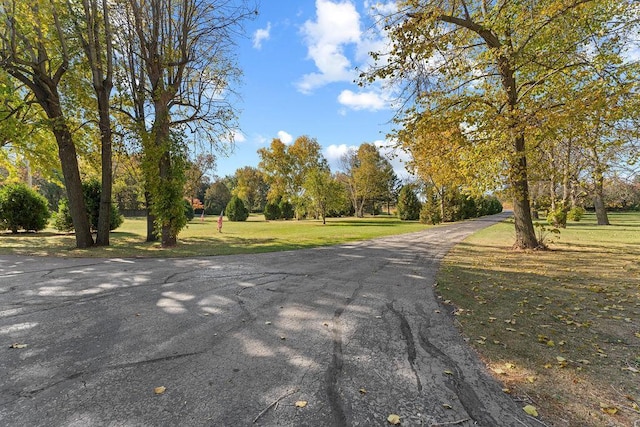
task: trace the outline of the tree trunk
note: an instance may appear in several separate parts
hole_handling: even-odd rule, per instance
[[[158,241],[158,236],[155,229],[155,216],[151,212],[151,196],[149,192],[145,190],[145,205],[147,213],[147,229],[146,242],[154,242]]]
[[[513,141],[513,156],[509,169],[509,174],[514,200],[514,217],[516,236],[516,240],[513,246],[514,249],[536,249],[539,245],[535,233],[531,216],[531,208],[529,198],[525,137],[516,118],[518,114],[517,108],[518,100],[518,93],[514,71],[508,57],[500,55],[497,62],[503,88],[507,96],[511,121],[510,128]],[[502,46],[490,46],[497,49]]]
[[[93,238],[91,234],[90,227],[79,170],[76,151],[69,128],[61,115],[54,118],[53,132],[58,145],[59,154],[67,195],[69,202],[69,209],[75,231],[76,245],[79,248],[87,248],[93,246]]]
[[[594,204],[597,221],[597,225],[610,225],[608,218],[604,201],[604,188],[604,179],[603,175],[599,170],[594,173]]]
[[[177,243],[177,236],[173,229],[172,224],[173,218],[170,218],[162,222],[161,231],[161,241],[162,247],[174,247]],[[168,182],[171,178],[171,160],[168,152],[164,152],[159,163],[159,174],[161,182]]]
[[[102,184],[100,201],[96,244],[100,246],[108,246],[110,242],[110,233],[112,193],[112,133],[110,120],[109,101],[109,95],[110,89],[105,89],[98,92],[98,105],[100,118],[99,127],[101,134],[101,148]]]
[[[529,200],[529,195],[527,175],[527,166],[525,150],[525,142],[524,135],[520,134],[515,137],[515,158],[510,168],[510,175],[514,201],[514,217],[516,236],[516,240],[513,246],[516,249],[536,249],[539,245],[535,233],[531,216],[531,208]]]

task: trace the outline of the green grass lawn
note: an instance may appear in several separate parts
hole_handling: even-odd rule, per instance
[[[216,231],[217,216],[211,216],[202,221],[196,216],[180,234],[177,247],[164,249],[157,243],[146,243],[146,218],[127,218],[121,227],[111,233],[110,247],[100,247],[82,250],[76,249],[74,235],[57,233],[53,228],[36,233],[20,233],[13,235],[8,232],[0,233],[0,254],[11,254],[74,257],[176,257],[222,255],[290,250],[330,245],[422,230],[428,227],[415,221],[403,221],[391,216],[382,216],[359,218],[329,218],[325,226],[318,220],[265,221],[263,215],[251,215],[246,222],[238,222],[224,221],[222,233]]]
[[[597,226],[594,214],[589,214],[580,222],[571,222],[550,242],[548,251],[511,251],[515,236],[512,223],[502,223],[480,231],[452,250],[443,262],[438,279],[438,292],[451,308],[464,335],[485,361],[507,392],[522,400],[522,406],[532,403],[548,426],[629,426],[640,423],[640,371],[640,212],[610,214],[611,226]]]

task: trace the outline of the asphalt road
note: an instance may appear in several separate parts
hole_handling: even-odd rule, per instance
[[[454,244],[473,232],[505,217],[505,214],[436,228],[417,233],[317,249],[254,255],[179,259],[69,259],[0,256],[0,426],[385,426],[389,414],[400,415],[402,425],[510,426],[533,425],[520,406],[504,394],[460,336],[446,307],[440,306],[433,289],[439,261]],[[155,387],[166,387],[161,395],[154,392]],[[23,348],[10,348],[13,343],[28,345]],[[307,401],[305,407],[296,407],[298,401]]]

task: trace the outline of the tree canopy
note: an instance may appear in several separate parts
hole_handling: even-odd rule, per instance
[[[455,165],[465,177],[465,184],[481,190],[506,186],[513,201],[517,248],[534,248],[538,246],[530,214],[529,179],[529,156],[541,136],[541,125],[554,125],[554,118],[570,107],[566,101],[568,82],[587,82],[598,78],[606,81],[633,80],[634,75],[615,72],[623,63],[624,46],[629,42],[626,34],[638,24],[638,5],[631,1],[584,0],[488,1],[407,0],[398,2],[398,12],[386,18],[386,27],[391,44],[390,51],[372,53],[377,64],[360,74],[363,85],[378,80],[388,81],[397,88],[403,106],[396,119],[398,130],[394,133],[400,144],[417,153],[434,151],[422,145],[441,145],[456,153]],[[585,91],[571,92],[570,97],[584,100]],[[422,167],[419,157],[415,165],[419,172]],[[454,137],[443,138],[443,131]]]

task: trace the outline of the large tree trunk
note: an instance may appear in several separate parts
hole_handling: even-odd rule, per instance
[[[603,175],[599,170],[594,173],[594,204],[597,221],[597,225],[610,225],[608,218],[604,201],[604,179]]]
[[[517,108],[518,100],[518,93],[514,71],[508,57],[500,55],[497,62],[503,88],[508,98],[509,112],[512,121],[510,125],[513,142],[513,155],[509,169],[509,177],[514,200],[514,217],[516,236],[516,240],[513,246],[514,249],[536,249],[539,245],[535,233],[531,216],[531,208],[529,196],[525,137],[517,120],[518,114]],[[495,45],[489,45],[494,48],[500,48],[499,44]]]
[[[514,217],[516,236],[516,240],[513,246],[516,249],[536,249],[539,245],[535,233],[532,220],[527,177],[527,164],[526,160],[524,135],[520,134],[516,136],[515,147],[515,158],[511,167],[511,184],[513,195]]]
[[[177,243],[177,236],[172,227],[173,217],[163,221],[161,229],[161,241],[162,247],[174,247]],[[171,178],[171,161],[169,153],[165,152],[160,159],[159,168],[159,173],[161,182],[168,182]]]
[[[87,248],[92,246],[94,242],[91,233],[79,170],[75,146],[72,140],[72,136],[64,119],[61,115],[54,119],[53,132],[58,145],[59,154],[67,195],[69,202],[69,209],[75,231],[76,245],[79,248]]]

